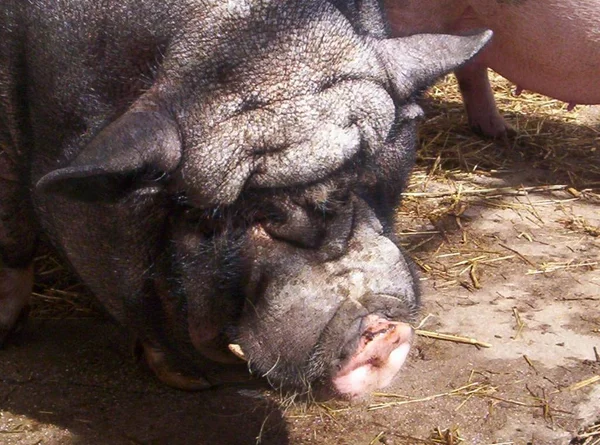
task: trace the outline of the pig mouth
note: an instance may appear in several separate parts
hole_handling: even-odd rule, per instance
[[[382,388],[390,384],[404,363],[409,353],[413,337],[413,328],[406,323],[389,321],[375,315],[368,315],[362,324],[367,326],[357,340],[351,340],[355,353],[344,361],[344,365],[340,366],[338,372],[332,376],[331,381],[333,388],[337,395],[347,399],[353,399],[358,398],[374,390]],[[232,343],[227,346],[230,352],[241,360],[249,361],[240,345]]]
[[[313,320],[318,328],[306,331],[308,335],[289,344],[292,323],[284,316],[274,321],[249,317],[249,322],[239,322],[240,329],[232,332],[230,336],[229,353],[246,360],[251,373],[267,378],[270,384],[293,392],[297,395],[310,394],[314,398],[357,399],[390,384],[403,365],[410,350],[413,334],[410,324],[418,307],[411,294],[412,289],[396,289],[385,292],[360,292],[364,286],[360,284],[358,291],[352,291],[334,306],[319,306],[322,299],[314,298],[306,301],[314,304],[315,311],[305,311],[303,321],[307,325]],[[268,326],[271,332],[279,332],[275,338],[266,337],[264,326]],[[398,286],[384,281],[378,286]],[[319,314],[315,309],[326,309]],[[314,316],[321,316],[320,321]]]

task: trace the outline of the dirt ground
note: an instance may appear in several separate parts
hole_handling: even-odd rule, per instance
[[[86,307],[81,287],[69,281],[54,282],[55,267],[39,271],[33,319],[17,341],[0,351],[0,444],[283,444],[600,444],[600,181],[600,109],[584,106],[567,113],[565,105],[534,95],[512,98],[509,84],[495,78],[501,110],[519,134],[506,143],[480,140],[468,130],[453,80],[448,79],[432,91],[426,105],[428,120],[423,124],[420,158],[399,216],[398,231],[403,244],[421,269],[424,304],[419,336],[404,369],[391,387],[362,403],[329,402],[307,406],[290,405],[258,383],[225,386],[201,393],[186,393],[164,387],[133,360],[126,338],[118,328]],[[476,345],[430,338],[428,331],[471,338]],[[66,306],[58,320],[51,307]]]

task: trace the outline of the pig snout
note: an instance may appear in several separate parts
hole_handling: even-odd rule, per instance
[[[404,363],[409,352],[413,335],[413,328],[408,323],[390,321],[380,316],[371,314],[365,317],[361,324],[362,331],[358,337],[350,341],[346,349],[354,349],[352,355],[344,360],[338,367],[339,371],[332,376],[333,389],[342,396],[353,398],[388,385],[399,371]]]
[[[280,240],[272,239],[267,232],[259,230],[253,239],[256,259],[247,288],[247,304],[237,326],[234,338],[246,355],[251,371],[278,385],[320,395],[353,399],[388,385],[401,368],[408,354],[412,338],[412,329],[408,323],[412,321],[419,305],[419,294],[413,269],[396,244],[386,236],[375,214],[362,203],[357,203],[357,216],[350,218],[352,229],[344,237],[346,241],[334,240],[341,245],[333,256],[323,254],[327,246],[314,249],[296,247]],[[336,232],[343,232],[338,229],[344,224],[336,224]]]

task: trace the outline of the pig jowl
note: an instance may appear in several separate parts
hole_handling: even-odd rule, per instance
[[[0,286],[0,332],[3,336],[16,322],[29,297],[31,264],[38,235],[45,234],[114,318],[134,334],[151,369],[165,383],[188,390],[210,387],[216,363],[233,361],[226,344],[234,340],[244,348],[251,371],[277,385],[305,390],[321,386],[342,397],[356,397],[388,383],[402,364],[410,343],[410,321],[418,306],[417,282],[408,262],[392,238],[393,214],[412,165],[416,141],[415,126],[421,110],[414,103],[416,94],[441,75],[469,60],[489,39],[489,33],[466,37],[424,35],[392,40],[381,35],[376,12],[348,14],[351,2],[339,9],[325,0],[301,1],[248,0],[239,2],[178,0],[138,2],[42,1],[6,1],[0,7],[0,52],[6,61],[0,68],[0,113],[5,117],[0,128],[0,246],[2,274],[9,281]],[[366,16],[364,24],[352,22]]]

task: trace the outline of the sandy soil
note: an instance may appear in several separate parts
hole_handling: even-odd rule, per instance
[[[133,359],[123,332],[98,315],[89,319],[33,320],[18,339],[0,352],[0,444],[320,444],[596,444],[592,426],[600,421],[600,248],[600,121],[598,109],[577,110],[567,118],[525,114],[510,97],[502,106],[512,124],[530,136],[512,141],[511,146],[480,141],[467,130],[459,103],[431,105],[423,139],[423,153],[399,217],[398,229],[403,243],[422,270],[424,304],[421,330],[465,336],[490,345],[482,347],[419,336],[405,369],[390,388],[359,404],[333,403],[290,406],[257,383],[227,386],[200,393],[186,393],[163,387]],[[436,149],[427,131],[446,119],[455,120],[450,129],[462,142],[455,147]],[[461,162],[475,151],[483,159],[488,156],[503,159],[501,169]],[[568,133],[564,146],[549,152],[542,136],[549,132]],[[457,152],[455,165],[435,159],[447,149]],[[573,177],[571,166],[575,162],[584,167]],[[586,431],[592,436],[575,438]]]

